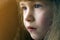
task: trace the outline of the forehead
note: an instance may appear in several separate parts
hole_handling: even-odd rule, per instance
[[[40,1],[33,1],[35,2],[31,1],[21,1],[20,3],[21,5],[26,4],[32,4],[39,3],[43,3]]]
[[[19,0],[22,1],[54,1],[52,0]]]
[[[35,2],[43,2],[50,3],[54,1],[52,0],[21,0],[18,2],[30,2],[28,1]]]
[[[44,4],[50,4],[50,2],[46,1],[20,1],[20,5],[27,4],[33,4],[37,3]]]

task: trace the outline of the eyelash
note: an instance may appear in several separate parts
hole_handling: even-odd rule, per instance
[[[34,7],[34,8],[38,8],[43,7],[43,6],[39,4],[35,4]],[[27,10],[27,7],[23,6],[25,7],[22,7],[23,10]]]
[[[22,7],[23,10],[26,10],[28,8],[26,7]]]
[[[43,6],[39,4],[35,4],[34,7],[37,8],[43,7]]]

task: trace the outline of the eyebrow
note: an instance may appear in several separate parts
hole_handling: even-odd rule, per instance
[[[20,5],[24,5],[24,3],[22,2],[20,2]]]
[[[25,2],[23,2],[19,4],[23,6],[24,4],[25,6]],[[34,2],[34,4],[40,4],[40,2]],[[29,4],[28,1],[27,3]]]
[[[39,1],[35,2],[34,2],[31,4],[28,2],[20,2],[20,7],[23,7],[27,5],[27,3],[31,5],[38,4],[45,5],[43,2],[37,2]]]
[[[20,7],[22,7],[26,5],[24,3],[26,2],[20,2]]]
[[[21,3],[21,5],[24,5],[24,3]]]

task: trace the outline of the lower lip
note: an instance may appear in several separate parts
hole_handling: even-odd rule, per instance
[[[36,28],[31,29],[33,28],[28,28],[28,31],[31,32],[36,31]]]

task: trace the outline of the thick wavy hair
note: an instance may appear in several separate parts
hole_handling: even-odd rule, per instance
[[[24,27],[23,23],[22,19],[23,21],[22,16],[22,11],[19,6],[19,2],[22,1],[34,1],[32,2],[37,1],[46,1],[52,3],[51,5],[53,5],[53,12],[54,10],[53,16],[54,14],[53,19],[53,24],[51,26],[51,30],[47,32],[46,36],[45,36],[44,40],[60,40],[60,2],[59,4],[60,1],[58,0],[15,0],[17,1],[18,9],[19,14],[18,12],[19,18],[20,27],[18,29],[16,37],[15,36],[14,40],[32,40],[29,34]]]

